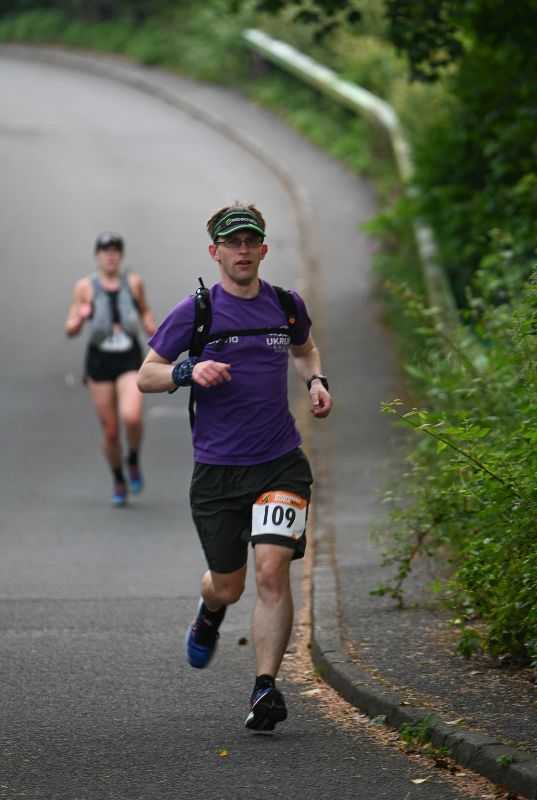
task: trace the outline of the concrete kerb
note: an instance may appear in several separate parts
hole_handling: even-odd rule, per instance
[[[325,547],[316,552],[312,584],[312,656],[319,673],[343,698],[371,718],[382,716],[389,727],[399,730],[404,723],[418,724],[431,714],[431,710],[418,707],[407,701],[404,695],[365,671],[350,655],[341,636],[336,573],[329,563]],[[435,713],[435,722],[430,738],[433,747],[450,749],[454,761],[492,781],[515,791],[529,800],[537,800],[537,762],[525,754],[482,734],[447,723]],[[322,501],[315,504],[316,527],[322,527],[323,508]]]

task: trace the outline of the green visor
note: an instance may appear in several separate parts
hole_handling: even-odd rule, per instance
[[[265,236],[265,232],[255,215],[247,211],[232,211],[222,215],[213,227],[212,236],[214,242],[221,237],[225,237],[239,230],[246,229],[253,230],[263,237]]]

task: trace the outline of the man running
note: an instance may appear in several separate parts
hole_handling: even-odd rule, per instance
[[[249,541],[254,547],[257,594],[252,626],[257,672],[245,726],[255,730],[271,730],[288,716],[284,698],[274,683],[293,628],[293,603],[289,575],[291,560],[304,557],[306,521],[313,479],[288,402],[287,373],[289,352],[309,391],[313,417],[325,418],[333,407],[326,377],[321,374],[320,354],[309,333],[311,324],[303,299],[295,292],[290,292],[297,315],[285,314],[278,290],[258,276],[259,267],[267,252],[264,217],[255,206],[237,202],[214,213],[207,224],[210,257],[219,264],[220,282],[212,286],[204,302],[211,307],[210,335],[201,355],[171,364],[191,346],[196,317],[196,297],[188,296],[173,309],[149,341],[150,349],[140,370],[137,383],[142,392],[174,391],[177,387],[193,385],[196,413],[192,431],[195,463],[190,492],[192,514],[209,567],[201,578],[201,597],[194,620],[188,629],[185,643],[186,657],[193,667],[206,668],[214,653],[227,606],[238,601],[245,587]]]
[[[126,505],[128,492],[139,493],[143,487],[143,480],[139,465],[139,453],[143,431],[142,424],[143,397],[136,385],[137,373],[142,361],[142,353],[138,338],[140,321],[148,336],[156,330],[153,315],[147,304],[142,280],[136,273],[120,270],[124,252],[124,241],[117,233],[105,232],[98,237],[95,244],[96,272],[76,282],[65,326],[68,337],[78,336],[87,320],[90,326],[90,340],[86,352],[84,381],[88,388],[102,428],[104,453],[113,475],[112,505],[118,507]],[[127,481],[123,469],[122,450],[120,438],[120,420],[124,423],[128,448],[127,463]]]

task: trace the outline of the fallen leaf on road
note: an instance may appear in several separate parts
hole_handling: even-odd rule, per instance
[[[227,757],[229,754],[228,750],[224,748],[222,748],[219,753],[220,756],[223,757]]]
[[[421,778],[411,779],[411,782],[415,784],[421,784],[429,780],[431,778],[427,777],[424,777],[426,778]]]
[[[321,693],[321,689],[317,688],[310,690],[302,692],[301,691],[301,696],[310,696],[317,695]]]
[[[449,725],[456,725],[464,721],[464,717],[463,719],[462,717],[452,721],[448,721],[444,724]]]

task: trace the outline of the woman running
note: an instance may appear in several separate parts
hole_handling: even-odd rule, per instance
[[[66,334],[70,337],[78,335],[87,319],[90,324],[90,338],[86,354],[84,380],[87,385],[103,431],[103,451],[113,473],[114,486],[111,501],[114,506],[125,506],[129,490],[137,494],[144,487],[139,465],[139,454],[143,428],[142,424],[143,396],[136,385],[137,373],[143,359],[138,337],[140,321],[148,336],[152,336],[156,328],[152,313],[146,301],[142,280],[135,273],[120,270],[124,252],[124,241],[117,233],[105,232],[98,237],[95,246],[95,255],[98,270],[75,283],[73,297],[65,325]],[[127,480],[125,478],[120,437],[120,421],[124,424],[128,449],[126,464]]]

